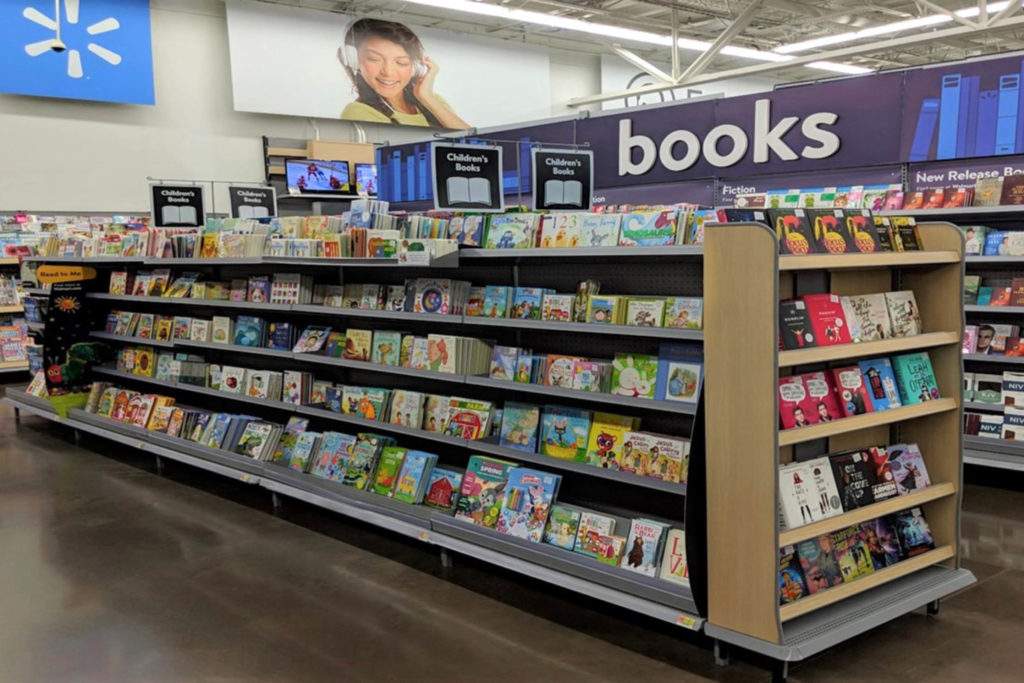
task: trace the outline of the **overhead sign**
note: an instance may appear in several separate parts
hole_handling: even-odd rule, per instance
[[[439,143],[432,143],[433,186],[434,208],[440,210],[469,210],[483,212],[499,212],[504,210],[504,200],[502,184],[502,149],[497,146]]]
[[[234,186],[229,184],[228,189],[230,202],[231,218],[257,218],[277,216],[276,190],[272,187]]]
[[[153,225],[157,227],[198,227],[203,225],[205,221],[205,195],[203,186],[151,184],[151,201]]]
[[[83,266],[61,265],[40,265],[36,272],[36,277],[39,283],[44,284],[49,284],[67,282],[74,282],[95,279],[96,275],[96,270],[91,267]]]
[[[532,152],[532,183],[533,209],[538,210],[589,210],[592,204],[593,190],[593,152],[589,151],[534,148]]]

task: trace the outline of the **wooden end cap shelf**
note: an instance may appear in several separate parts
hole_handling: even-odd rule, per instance
[[[779,539],[779,546],[790,545],[896,512],[925,504],[925,503],[955,494],[957,488],[953,483],[945,482],[930,486],[908,494],[891,498],[816,522],[780,532]]]
[[[785,622],[835,603],[935,564],[951,558],[955,555],[954,546],[944,545],[915,557],[909,558],[891,566],[876,571],[869,575],[802,598],[794,602],[779,607],[780,621]]]
[[[836,255],[814,254],[803,256],[784,255],[778,258],[778,270],[783,271],[812,270],[816,269],[829,270],[853,268],[883,268],[951,263],[958,263],[961,259],[960,253],[953,251],[914,251],[912,252],[885,252],[874,254],[840,254]]]
[[[961,333],[954,331],[926,333],[907,337],[893,338],[875,341],[808,348],[804,349],[780,351],[778,355],[779,367],[789,367],[814,363],[877,355],[886,355],[894,353],[934,347],[949,344],[961,344]]]
[[[951,398],[942,398],[934,400],[884,411],[878,411],[799,428],[780,430],[778,438],[779,446],[787,446],[860,430],[872,427],[900,422],[949,411],[956,410],[958,405],[956,400]]]

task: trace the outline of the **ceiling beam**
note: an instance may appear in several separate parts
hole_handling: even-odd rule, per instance
[[[925,32],[801,56],[786,61],[755,65],[699,75],[689,80],[686,85],[692,85],[726,79],[770,73],[818,61],[836,61],[851,57],[889,50],[894,48],[907,47],[973,35],[998,29],[1024,28],[1024,17],[1013,17],[1001,20],[998,24],[975,28],[960,26],[942,30]],[[613,93],[607,93],[571,99],[567,104],[571,107],[578,107],[606,101],[666,90],[672,86],[651,85]],[[1014,0],[1018,5],[1021,0]]]
[[[1000,22],[1011,14],[1017,12],[1021,7],[1021,0],[1010,0],[1008,5],[995,15],[990,18],[986,25],[987,26],[992,27]]]
[[[638,55],[618,45],[613,45],[612,50],[619,56],[626,61],[652,76],[660,81],[670,85],[674,84],[674,80],[671,76]]]
[[[701,73],[728,43],[750,23],[761,6],[763,0],[752,0],[732,22],[713,42],[710,46],[687,67],[674,81],[678,84],[684,84]]]
[[[950,18],[954,21],[962,25],[970,27],[978,27],[982,25],[958,15],[954,12],[935,3],[930,0],[916,0],[916,2],[938,14],[946,16]]]

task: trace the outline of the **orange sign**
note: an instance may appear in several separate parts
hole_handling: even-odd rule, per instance
[[[42,265],[37,270],[37,279],[42,284],[50,284],[64,282],[71,282],[89,280],[96,278],[96,271],[93,267],[84,266],[62,265]]]

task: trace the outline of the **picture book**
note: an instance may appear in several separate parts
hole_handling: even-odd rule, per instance
[[[816,337],[811,325],[806,305],[802,300],[796,299],[779,301],[779,320],[780,342],[782,349],[799,349],[817,346]]]
[[[614,246],[618,245],[621,218],[621,214],[608,214],[584,213],[581,219],[579,229],[580,234],[579,247],[593,247]]]
[[[574,549],[581,518],[581,512],[574,508],[560,504],[555,504],[551,506],[543,538],[544,542],[569,551]]]
[[[831,370],[840,409],[845,417],[873,412],[874,408],[859,366],[851,366],[840,368],[835,368]]]
[[[371,357],[371,362],[383,365],[394,366],[399,366],[399,360],[401,341],[401,333],[396,331],[386,331],[378,330],[373,333]]]
[[[154,336],[157,341],[169,341],[172,339],[173,329],[173,317],[158,316],[155,323],[155,329]]]
[[[865,451],[856,450],[829,456],[834,476],[843,509],[847,511],[875,503],[874,489],[877,482],[874,465],[870,461]]]
[[[190,338],[191,318],[182,316],[174,316],[173,320],[172,337],[175,340],[187,340]]]
[[[557,493],[562,476],[542,471],[517,466],[508,473],[508,485],[496,527],[498,532],[525,539],[537,543],[541,542],[551,506]]]
[[[505,286],[489,286],[485,286],[485,293],[483,309],[483,316],[491,318],[504,318],[508,316],[511,305],[511,296],[512,288]]]
[[[895,444],[886,447],[888,466],[893,478],[899,495],[904,495],[930,486],[931,482],[925,462],[917,444]]]
[[[395,389],[392,393],[392,398],[389,410],[389,423],[418,429],[422,425],[424,397],[423,393],[402,389]]]
[[[489,373],[490,378],[512,381],[515,373],[515,367],[519,351],[517,347],[494,345],[492,352],[492,356]]]
[[[794,602],[808,593],[798,559],[794,545],[780,546],[778,579],[779,605]]]
[[[684,529],[670,528],[667,533],[659,574],[659,578],[683,585],[689,585],[689,577]]]
[[[797,544],[796,549],[808,593],[813,594],[844,583],[842,573],[835,555],[831,535],[825,534],[816,538],[808,539]]]
[[[665,298],[637,298],[629,297],[626,306],[625,324],[630,326],[649,327],[662,327],[665,311]]]
[[[208,320],[193,318],[190,330],[190,334],[189,338],[193,341],[206,342],[210,341],[210,321]]]
[[[888,358],[882,357],[860,361],[858,365],[872,405],[875,411],[882,411],[902,406],[894,372],[891,364]]]
[[[211,324],[211,342],[219,344],[231,344],[233,340],[233,335],[232,322],[231,318],[223,316],[213,316]]]
[[[611,566],[620,566],[627,539],[627,537],[611,535],[612,536],[601,535],[596,538],[594,544],[595,554],[594,556],[597,561]]]
[[[457,364],[459,360],[457,356],[460,347],[459,340],[462,338],[451,335],[429,334],[427,338],[427,369],[434,372],[453,373],[457,372]]]
[[[484,246],[489,249],[521,249],[533,247],[538,215],[530,213],[508,213],[506,214],[497,214],[489,217]]]
[[[257,421],[251,421],[246,424],[238,440],[235,452],[257,460],[265,460],[269,455],[269,450],[276,438],[274,435],[276,426],[269,423]]]
[[[381,449],[369,441],[358,441],[353,445],[347,460],[343,483],[359,490],[365,490],[372,480]]]
[[[678,212],[677,208],[661,211],[639,211],[625,214],[621,217],[619,240],[619,246],[662,246],[674,244],[677,224]]]
[[[886,296],[885,294],[842,296],[841,302],[849,328],[852,341],[856,342],[869,341],[876,341],[893,336]]]
[[[938,399],[940,397],[937,383],[928,352],[916,352],[892,357],[892,361],[901,401],[903,405],[914,405],[925,401]]]
[[[889,517],[879,517],[860,524],[861,537],[868,549],[874,569],[878,570],[897,563],[906,558],[901,546],[898,534]]]
[[[544,288],[532,287],[515,287],[512,299],[511,309],[508,317],[516,319],[530,319],[537,320],[541,319],[542,307],[543,298],[546,290]]]
[[[375,421],[383,418],[389,395],[389,390],[381,388],[367,387],[361,387],[345,385],[342,389],[342,414],[357,415],[366,419]]]
[[[583,461],[587,460],[587,446],[591,420],[590,411],[560,406],[545,406],[541,418],[541,453],[561,459]]]
[[[604,361],[594,361],[579,359],[575,359],[572,365],[571,389],[593,393],[605,393],[609,390],[607,384],[610,379],[611,364]]]
[[[642,474],[649,477],[675,483],[686,480],[690,444],[688,440],[664,435],[650,434],[650,448],[641,453]]]
[[[371,490],[375,493],[389,497],[393,495],[398,476],[406,455],[406,449],[398,447],[389,446],[382,449],[374,475]]]
[[[345,334],[345,350],[343,354],[344,358],[349,360],[370,361],[373,334],[371,330],[348,328]]]
[[[426,396],[424,403],[423,418],[422,428],[427,431],[432,432],[443,432],[447,425],[447,420],[450,398],[446,396],[442,396],[430,394]]]
[[[540,408],[535,405],[510,401],[506,401],[504,407],[500,430],[500,438],[499,443],[504,446],[532,453],[537,452],[537,436],[540,417]]]
[[[463,471],[442,467],[434,467],[430,473],[425,496],[423,501],[425,505],[443,510],[450,514],[454,514],[462,483]]]
[[[892,325],[892,337],[903,337],[917,335],[922,333],[922,327],[920,314],[913,291],[908,290],[904,291],[889,292],[884,295],[888,308],[889,315]]]
[[[600,537],[611,536],[615,530],[616,523],[614,518],[592,511],[582,511],[580,517],[576,539],[574,546],[574,551],[591,557],[597,557],[600,550],[599,543]]]
[[[497,520],[503,503],[508,482],[509,473],[518,464],[479,455],[472,455],[469,460],[456,507],[455,517],[486,527],[493,528],[497,525]]]
[[[572,294],[559,294],[547,292],[543,297],[542,302],[541,319],[562,322],[568,322],[572,320],[572,312],[576,297]]]
[[[630,417],[601,412],[594,412],[587,445],[587,460],[588,464],[606,469],[617,469],[626,435],[633,430],[636,420]]]
[[[320,450],[310,467],[310,474],[326,479],[339,482],[343,480],[350,451],[356,441],[354,436],[337,432],[323,432]]]
[[[826,293],[819,294],[808,294],[803,297],[810,323],[817,345],[824,346],[851,343],[851,339],[849,327],[846,321],[841,299],[838,295]]]
[[[654,399],[695,404],[699,399],[703,372],[703,353],[701,347],[694,345],[666,343],[659,346],[658,365],[655,387]]]
[[[395,499],[410,504],[419,504],[423,500],[429,480],[429,475],[437,461],[438,457],[434,454],[416,450],[407,451],[405,459],[400,470],[394,492]]]
[[[586,322],[597,324],[623,324],[625,311],[625,298],[617,295],[592,294],[587,298]]]
[[[611,394],[636,398],[654,398],[658,369],[658,357],[650,355],[623,353],[616,353],[612,367]]]
[[[288,468],[302,472],[307,470],[315,449],[318,444],[320,437],[319,433],[306,431],[298,435],[294,447],[291,452],[288,462]]]
[[[644,474],[647,461],[650,460],[650,453],[654,449],[656,437],[655,435],[637,431],[629,431],[624,435],[621,449],[617,456],[617,470],[640,475]]]
[[[563,248],[579,246],[581,216],[585,214],[567,212],[541,216],[539,248]]]
[[[548,354],[545,360],[544,377],[543,384],[549,386],[565,388],[572,388],[574,378],[575,364],[583,359],[577,357],[552,354]]]
[[[870,552],[861,535],[859,526],[854,526],[836,531],[831,534],[837,563],[842,574],[844,583],[853,581],[874,572],[874,566]]]
[[[667,297],[665,307],[663,323],[665,327],[671,328],[699,330],[703,328],[703,297]]]
[[[261,318],[249,316],[240,316],[236,318],[234,326],[234,338],[233,343],[237,345],[251,347],[257,347],[262,346],[265,326],[265,322]]]
[[[324,326],[307,326],[301,333],[292,350],[296,353],[318,353],[323,347],[331,328]]]
[[[657,576],[662,547],[669,528],[667,524],[652,520],[639,518],[632,521],[621,564],[623,568],[649,576]]]
[[[267,324],[267,347],[274,350],[288,351],[292,349],[295,342],[293,338],[295,329],[293,324],[289,322],[272,322]]]
[[[449,398],[448,410],[444,430],[449,435],[468,440],[474,440],[486,438],[489,434],[492,406],[490,402],[472,399],[456,397]]]

